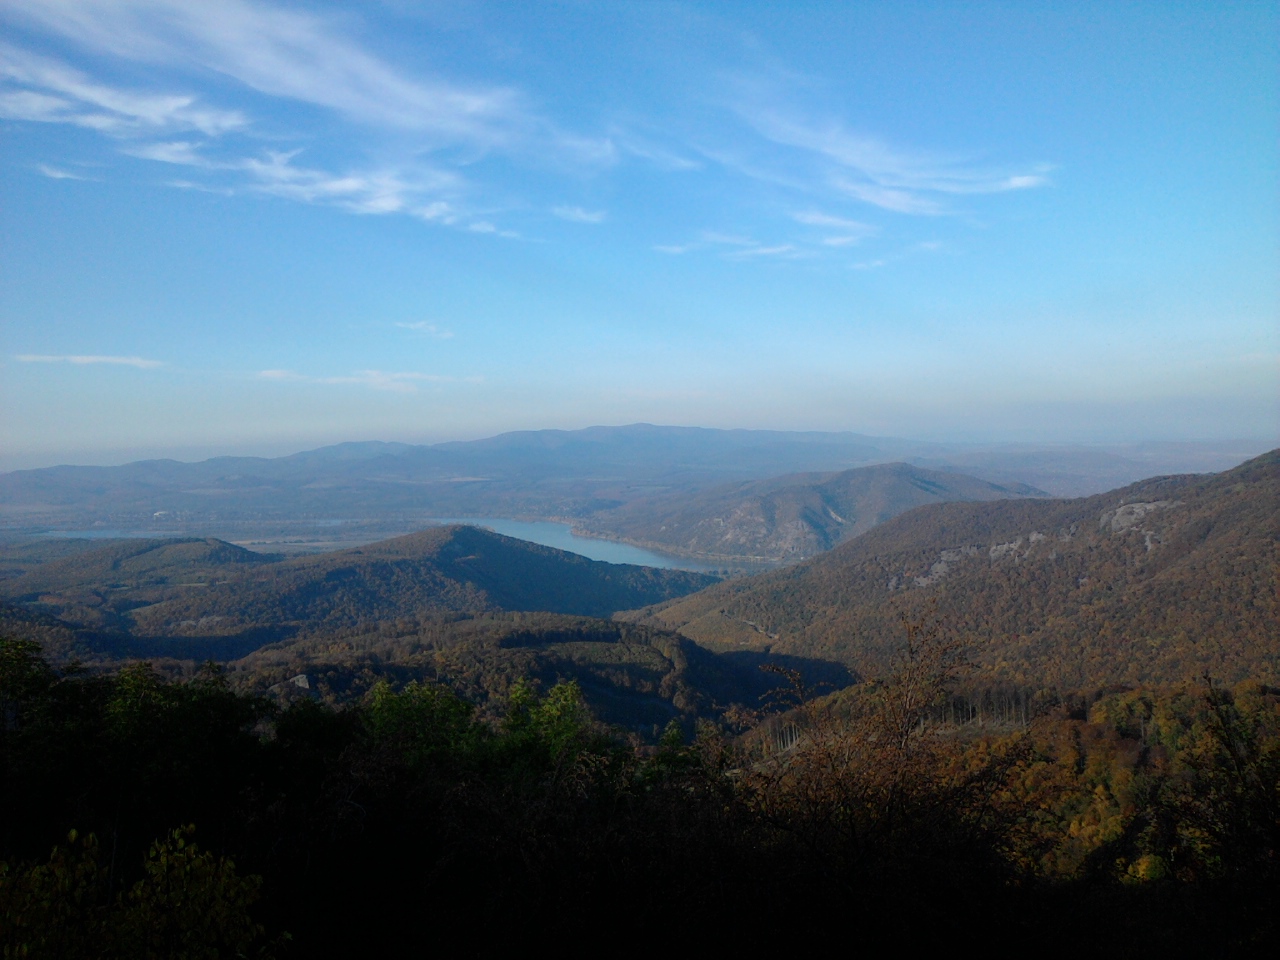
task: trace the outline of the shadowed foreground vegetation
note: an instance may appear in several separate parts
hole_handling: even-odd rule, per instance
[[[563,953],[646,952],[690,945],[800,948],[830,934],[943,946],[977,936],[986,946],[1116,956],[1137,950],[1200,956],[1256,953],[1275,933],[1280,765],[1280,692],[1257,684],[1122,690],[995,730],[944,722],[955,649],[936,628],[915,623],[889,674],[848,694],[796,704],[786,713],[702,723],[691,742],[674,722],[655,746],[594,722],[575,683],[512,685],[499,720],[480,719],[472,705],[442,684],[379,685],[340,710],[305,698],[286,706],[234,691],[216,667],[184,682],[168,681],[141,663],[106,677],[54,671],[29,641],[0,641],[0,931],[5,957],[380,955],[393,949],[487,956],[550,941]]]

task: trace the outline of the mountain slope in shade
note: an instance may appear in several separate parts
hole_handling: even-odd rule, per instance
[[[985,501],[1048,494],[1022,484],[999,485],[961,474],[929,470],[901,462],[828,473],[795,474],[756,481],[728,484],[700,493],[642,500],[585,521],[581,527],[594,534],[707,559],[795,560],[820,553],[905,511],[924,504],[953,501]]]
[[[264,647],[228,665],[228,674],[238,686],[274,696],[286,702],[310,696],[334,704],[359,702],[375,683],[443,680],[496,721],[514,684],[522,678],[536,681],[546,690],[561,680],[576,680],[597,718],[649,733],[676,717],[719,716],[731,703],[759,706],[782,681],[776,674],[758,669],[765,658],[751,653],[712,653],[684,638],[663,631],[615,621],[544,613],[500,612],[468,617],[439,617],[334,630]],[[798,671],[809,684],[842,689],[854,680],[842,667],[790,658],[774,658],[778,665]]]
[[[258,553],[212,538],[177,538],[173,539],[125,539],[112,541],[105,545],[81,549],[39,564],[3,584],[4,593],[9,596],[95,586],[163,585],[194,572],[209,573],[212,569],[259,565],[279,559],[270,555]],[[54,542],[84,545],[86,541]]]
[[[1173,682],[1209,674],[1225,682],[1252,676],[1273,684],[1280,680],[1280,610],[1277,605],[1277,573],[1280,562],[1280,450],[1221,474],[1156,478],[1090,498],[940,504],[909,511],[820,557],[780,571],[726,583],[655,608],[622,615],[628,619],[679,632],[713,649],[751,649],[835,659],[862,673],[880,673],[902,644],[901,615],[933,614],[966,642],[972,662],[971,682],[1082,688],[1101,685]]]
[[[20,562],[24,552],[37,561],[44,555],[55,554],[47,562],[25,563],[16,576],[0,580],[0,598],[31,604],[79,626],[117,631],[130,629],[129,611],[233,578],[250,568],[279,561],[279,557],[258,553],[216,539],[182,538],[174,539],[123,539],[101,544],[71,540],[79,549],[74,552],[61,543],[61,557],[50,550],[13,550]]]
[[[469,526],[447,526],[349,550],[272,563],[133,612],[138,631],[153,634],[201,635],[267,625],[304,624],[310,627],[389,619],[439,611],[532,610],[605,617],[620,609],[672,598],[715,583],[717,578],[687,572],[605,563]]]

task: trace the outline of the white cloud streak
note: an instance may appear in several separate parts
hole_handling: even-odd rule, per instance
[[[614,143],[621,152],[641,158],[648,161],[660,170],[667,172],[684,172],[702,169],[703,164],[687,156],[675,149],[660,145],[648,138],[619,126],[615,126],[609,130],[610,141]]]
[[[988,168],[962,158],[908,150],[888,143],[879,138],[853,132],[837,120],[815,120],[790,107],[780,104],[778,95],[759,84],[742,83],[734,110],[756,134],[776,147],[798,152],[817,173],[817,182],[847,198],[893,212],[914,215],[937,215],[950,212],[945,199],[956,196],[1000,193],[1039,187],[1048,183],[1048,166],[1014,172]],[[758,164],[734,163],[731,156],[726,162],[746,175],[773,180],[777,177]]]
[[[425,321],[415,322],[396,322],[395,326],[422,334],[437,339],[450,339],[454,336],[453,332]]]
[[[793,244],[783,244],[765,245],[747,235],[729,234],[713,231],[703,231],[700,235],[701,241],[706,244],[730,248],[722,254],[728,260],[742,260],[765,257],[791,259],[802,258],[805,254]]]
[[[805,225],[838,228],[847,232],[862,232],[869,233],[874,232],[876,228],[861,222],[816,211],[804,211],[793,214],[793,220]]]
[[[226,161],[208,159],[196,143],[177,141],[147,144],[126,148],[128,154],[147,160],[191,167],[209,172],[240,174],[247,178],[246,190],[308,203],[332,204],[356,213],[375,214],[407,212],[426,220],[451,224],[456,220],[449,202],[437,200],[418,207],[423,195],[459,189],[459,179],[451,172],[432,169],[415,169],[412,178],[404,172],[388,169],[377,169],[337,174],[298,165],[293,162],[301,151],[266,151],[262,156]]]
[[[878,227],[846,218],[811,210],[792,214],[795,221],[804,225],[839,230],[840,233],[824,237],[821,242],[824,246],[839,247],[853,245],[878,232]]]
[[[0,44],[0,79],[10,88],[0,93],[0,116],[26,121],[68,123],[116,136],[187,129],[214,136],[245,126],[247,120],[238,112],[202,106],[193,94],[155,94],[119,89],[94,81],[81,72],[58,61],[23,50],[8,44]]]
[[[9,14],[96,51],[128,60],[189,67],[194,64],[217,71],[261,93],[275,97],[284,97],[335,110],[359,122],[427,133],[446,141],[496,146],[508,140],[525,119],[521,95],[509,88],[459,85],[441,80],[407,77],[345,37],[343,23],[302,12],[238,0],[204,3],[185,0],[6,0]]]
[[[480,152],[495,150],[535,151],[568,163],[596,165],[616,162],[618,152],[609,138],[583,136],[563,131],[539,114],[522,91],[503,84],[461,83],[419,71],[413,75],[372,54],[352,38],[360,26],[354,16],[320,16],[309,11],[244,0],[196,2],[189,0],[6,0],[8,15],[104,55],[189,70],[194,65],[216,72],[268,97],[286,98],[330,110],[360,124],[415,135],[418,148],[461,147]]]
[[[590,211],[578,206],[558,206],[552,209],[553,214],[561,219],[572,222],[586,224],[601,224],[607,217],[606,211]]]
[[[470,223],[467,228],[470,232],[480,234],[490,234],[511,239],[519,238],[519,234],[513,231],[501,229],[488,221],[482,220]]]
[[[911,151],[793,108],[766,82],[741,81],[729,109],[754,135],[734,148],[699,145],[704,133],[673,146],[669,131],[647,129],[645,122],[607,127],[599,136],[570,132],[550,120],[527,94],[508,83],[458,81],[415,62],[411,69],[376,54],[358,39],[364,24],[358,12],[318,13],[304,5],[283,5],[265,0],[5,0],[0,19],[74,45],[98,59],[175,76],[144,92],[102,82],[62,62],[9,44],[0,44],[0,115],[11,119],[72,124],[121,140],[132,156],[202,170],[223,182],[185,183],[193,188],[265,194],[367,214],[408,214],[426,222],[505,237],[518,236],[478,215],[477,205],[464,199],[478,188],[468,178],[484,176],[479,160],[496,154],[547,169],[601,170],[631,155],[669,173],[686,173],[715,165],[799,193],[917,216],[948,214],[952,197],[1032,189],[1047,184],[1047,167],[1011,171],[984,168],[965,159]],[[359,125],[359,144],[385,159],[324,170],[296,162],[297,150],[233,150],[234,134],[281,141],[264,120],[213,105],[178,86],[207,82],[213,73],[246,92],[307,105]],[[850,245],[873,233],[873,227],[833,214],[810,212],[792,216],[798,223],[831,231],[818,242],[829,248]],[[601,224],[607,212],[564,204],[550,209],[552,215],[577,224]]]
[[[734,251],[726,255],[731,259],[748,259],[762,257],[796,258],[801,255],[799,250],[792,244],[781,244],[770,246],[760,246]]]
[[[100,364],[129,366],[142,369],[150,369],[164,366],[164,362],[135,356],[87,355],[42,355],[22,354],[15,357],[18,361],[26,363],[66,363],[74,365],[91,365]]]
[[[296,151],[274,151],[212,162],[208,143],[151,138],[191,132],[215,140],[233,132],[268,138],[273,135],[239,111],[210,108],[188,93],[130,91],[96,81],[64,63],[8,45],[0,47],[0,115],[13,119],[74,124],[133,141],[124,151],[139,158],[219,172],[232,184],[189,184],[222,191],[239,188],[303,202],[334,205],[357,213],[403,213],[423,220],[511,238],[518,234],[467,214],[461,199],[467,185],[460,172],[488,153],[580,170],[616,164],[619,152],[610,138],[565,132],[541,114],[520,90],[505,84],[456,82],[417,68],[408,71],[370,52],[358,41],[359,14],[324,15],[254,0],[219,0],[215,4],[176,0],[6,0],[0,16],[23,27],[67,40],[99,57],[169,69],[178,76],[219,74],[265,97],[292,100],[339,115],[363,127],[361,146],[412,159],[340,171],[303,168],[293,161]],[[369,140],[370,129],[382,134],[382,140]]]
[[[48,178],[58,180],[64,180],[87,181],[93,178],[76,173],[44,164],[38,164],[36,169],[43,175]]]
[[[842,177],[834,177],[831,182],[835,188],[856,200],[894,212],[918,215],[938,215],[945,212],[945,206],[936,200],[924,197],[915,192],[865,183],[858,183]]]

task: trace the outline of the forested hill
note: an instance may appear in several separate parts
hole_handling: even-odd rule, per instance
[[[830,473],[794,474],[762,480],[728,484],[702,492],[640,500],[582,521],[581,526],[594,533],[668,551],[711,559],[793,560],[815,555],[911,508],[930,503],[953,501],[983,501],[1049,494],[1021,483],[999,485],[962,474],[925,469],[904,463],[890,463]]]
[[[1209,675],[1228,682],[1251,676],[1268,683],[1280,682],[1280,612],[1277,608],[1277,572],[1280,555],[1280,451],[1273,451],[1222,474],[1154,478],[1102,495],[1072,500],[1026,500],[933,505],[909,511],[820,557],[781,571],[720,585],[626,618],[677,631],[713,649],[753,649],[839,660],[861,673],[880,673],[902,638],[900,614],[932,611],[968,644],[975,682],[1081,689],[1090,686],[1169,682]]]
[[[284,457],[218,457],[198,463],[154,459],[116,466],[62,466],[0,473],[0,530],[25,535],[46,531],[121,530],[164,536],[213,536],[225,539],[329,542],[337,532],[364,543],[412,530],[435,518],[468,516],[585,520],[640,499],[695,494],[718,485],[810,471],[834,471],[899,461],[981,477],[1005,486],[1023,482],[1061,496],[1094,493],[1154,474],[1222,469],[1260,451],[1259,442],[1143,444],[1114,447],[942,444],[836,433],[704,429],[633,424],[628,426],[518,432],[481,440],[420,446],[370,442],[341,444]]]
[[[260,623],[354,624],[362,620],[384,620],[429,611],[529,610],[603,617],[635,605],[634,598],[671,599],[716,582],[716,578],[691,572],[606,563],[470,526],[440,527],[351,550],[294,559],[247,573],[243,577],[139,613],[138,622],[145,629],[172,629],[175,623],[218,616],[245,625]]]
[[[216,540],[142,541],[119,542],[33,567],[16,578],[0,581],[0,596],[78,626],[127,633],[137,637],[225,637],[260,628],[275,630],[300,625],[313,629],[450,611],[532,610],[596,617],[677,597],[717,582],[714,577],[690,572],[605,563],[469,526],[446,526],[355,549],[288,560],[256,554]]]
[[[263,647],[227,665],[228,675],[239,688],[268,694],[285,703],[309,697],[334,706],[359,703],[378,683],[443,682],[489,717],[509,699],[513,686],[530,681],[548,690],[558,682],[576,682],[597,719],[648,735],[677,718],[690,730],[697,718],[720,718],[732,706],[760,709],[773,701],[772,691],[788,682],[776,673],[758,668],[763,664],[795,671],[811,688],[839,690],[854,682],[847,670],[835,664],[747,652],[714,653],[669,632],[611,620],[543,613],[503,612],[472,616],[452,615],[331,629]]]
[[[132,627],[131,611],[231,580],[250,568],[280,561],[281,557],[257,553],[216,539],[178,538],[174,539],[127,539],[102,542],[82,540],[46,541],[16,545],[0,557],[0,598],[23,603],[80,627],[125,632]]]

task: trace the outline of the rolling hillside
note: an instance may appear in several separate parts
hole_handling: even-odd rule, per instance
[[[274,562],[281,558],[258,553],[215,539],[182,538],[174,539],[125,539],[96,544],[91,541],[51,541],[57,552],[43,543],[20,545],[5,553],[8,567],[18,575],[0,581],[0,598],[32,605],[82,627],[120,631],[132,629],[129,612],[234,578],[249,568]]]
[[[287,703],[307,696],[332,705],[358,703],[377,682],[442,681],[480,708],[482,715],[497,715],[517,680],[531,680],[548,689],[561,680],[576,680],[597,718],[650,734],[676,717],[690,725],[695,717],[719,717],[731,703],[758,709],[784,680],[758,667],[766,661],[799,672],[811,686],[839,689],[853,681],[848,671],[835,664],[747,652],[714,653],[670,632],[615,621],[541,613],[500,612],[468,617],[437,617],[333,630],[265,647],[227,665],[230,677],[240,688],[272,695]]]
[[[966,475],[929,470],[900,462],[852,469],[836,473],[798,474],[721,486],[699,493],[641,500],[584,521],[580,527],[596,535],[620,539],[649,547],[710,560],[789,561],[814,555],[862,533],[900,513],[923,504],[953,501],[985,501],[1048,494],[1022,484],[998,485]]]
[[[606,617],[616,611],[673,598],[717,582],[714,577],[688,572],[604,563],[468,526],[440,527],[356,549],[289,560],[258,554],[217,540],[125,541],[49,561],[0,583],[0,596],[78,627],[141,638],[232,637],[254,630],[274,637],[302,627],[312,630],[436,613],[523,610]]]
[[[689,572],[605,563],[469,526],[446,526],[350,550],[289,560],[254,570],[236,579],[135,612],[134,617],[143,632],[193,634],[266,624],[345,625],[439,611],[527,610],[603,617],[633,605],[633,597],[672,598],[716,582],[714,577]]]
[[[481,440],[423,445],[371,442],[346,443],[281,457],[218,457],[195,463],[151,459],[117,466],[60,466],[0,473],[0,531],[26,535],[48,531],[112,530],[166,537],[210,536],[232,541],[308,542],[335,550],[334,534],[342,534],[343,545],[370,542],[418,529],[438,517],[490,517],[555,519],[586,522],[639,500],[699,496],[712,487],[804,472],[830,472],[907,460],[923,468],[975,475],[1010,489],[1026,483],[1055,495],[1094,493],[1153,474],[1222,469],[1260,451],[1258,443],[1145,444],[1110,447],[944,444],[842,433],[710,429],[632,424],[627,426],[514,432]],[[825,534],[815,526],[816,543]]]
[[[1276,609],[1280,547],[1280,452],[1272,452],[1219,475],[1160,477],[1090,498],[941,504],[914,509],[811,561],[753,578],[727,582],[658,607],[623,615],[630,620],[676,631],[712,649],[755,649],[837,660],[860,672],[881,672],[902,642],[901,616],[932,612],[967,644],[973,665],[970,681],[1079,689],[1115,684],[1157,683],[1196,678],[1207,672],[1225,682],[1251,676],[1269,683],[1280,681],[1280,610]]]

